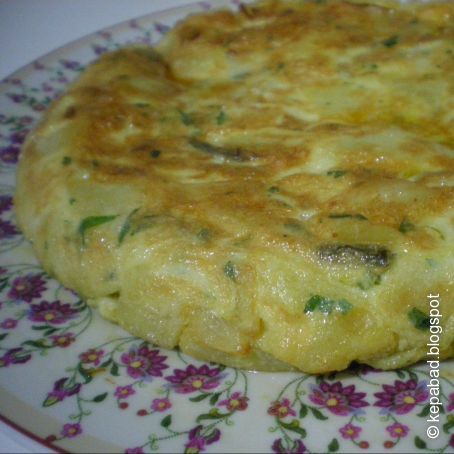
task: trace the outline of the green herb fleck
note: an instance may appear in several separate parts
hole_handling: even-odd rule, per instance
[[[234,80],[240,80],[244,79],[249,76],[250,73],[248,72],[241,72],[236,74],[231,78]]]
[[[338,178],[344,176],[347,172],[348,171],[340,170],[331,170],[327,172],[328,177],[329,176],[333,176],[331,177]]]
[[[145,108],[150,106],[150,104],[148,103],[137,102],[139,103],[135,103],[134,106],[140,108]]]
[[[72,158],[68,156],[64,156],[62,160],[62,165],[66,166],[71,164],[72,162]]]
[[[368,220],[366,219],[368,218],[361,214],[354,214],[356,215],[341,213],[331,213],[333,214],[329,214],[328,217],[334,219],[347,219]]]
[[[373,286],[378,285],[381,283],[381,275],[375,273],[370,270],[367,270],[366,274],[363,276],[361,280],[357,282],[358,287],[362,290],[368,290],[373,287]]]
[[[399,229],[398,227],[399,232],[404,233],[404,234],[415,230],[415,225],[410,222],[409,221],[404,219],[399,226]]]
[[[197,238],[204,241],[208,241],[212,236],[212,234],[210,230],[206,228],[202,228],[197,234]]]
[[[334,300],[318,295],[314,295],[305,303],[304,313],[319,311],[325,314],[331,314],[333,310],[341,313],[345,314],[351,311],[353,307],[353,305],[344,299],[338,300]]]
[[[296,233],[300,233],[305,230],[302,224],[297,222],[288,222],[283,225],[285,229],[291,232]]]
[[[155,149],[150,152],[150,156],[153,158],[158,158],[160,156],[161,152],[160,150]]]
[[[114,220],[118,215],[109,215],[107,216],[91,216],[84,219],[81,222],[78,229],[79,234],[81,235],[83,244],[85,244],[85,235],[88,230]]]
[[[390,48],[396,45],[397,44],[399,39],[397,35],[393,35],[382,42],[384,46]]]
[[[268,193],[277,193],[279,192],[279,188],[276,186],[271,186],[268,190],[267,189]]]
[[[414,326],[416,329],[423,330],[428,330],[430,327],[430,318],[424,313],[418,309],[416,308],[412,308],[408,313],[408,317],[410,321]]]
[[[94,167],[98,167],[100,164],[101,163],[97,160],[92,160],[92,164]]]
[[[227,115],[222,109],[217,116],[216,119],[217,126],[218,125],[223,125],[227,119]]]
[[[69,204],[72,205],[76,202],[76,199],[74,198],[70,198],[69,200]]]
[[[179,110],[180,118],[183,124],[187,126],[193,125],[193,120],[188,113],[187,113],[183,111]]]
[[[122,227],[118,236],[118,245],[121,245],[124,239],[131,229],[131,219],[134,214],[139,210],[139,208],[135,208],[137,209],[132,210],[127,217]]]
[[[229,278],[234,281],[236,281],[239,273],[235,265],[232,261],[228,261],[224,266],[224,274]]]

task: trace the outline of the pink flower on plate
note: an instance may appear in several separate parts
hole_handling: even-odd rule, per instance
[[[409,427],[405,425],[396,422],[391,425],[386,427],[386,429],[389,433],[392,438],[402,438],[406,436],[409,432]]]
[[[447,407],[447,411],[450,412],[454,410],[454,393],[451,393],[449,396],[449,401]]]
[[[49,337],[52,339],[52,345],[63,348],[65,348],[72,344],[75,340],[75,337],[73,333],[63,333],[65,334],[53,335]]]
[[[405,414],[411,411],[417,405],[426,401],[428,397],[426,382],[424,381],[418,383],[416,380],[411,379],[406,382],[396,380],[393,385],[382,384],[383,391],[374,394],[378,399],[373,406],[382,407],[381,413],[395,412],[397,414]]]
[[[115,389],[114,396],[118,398],[119,399],[124,399],[129,397],[130,396],[135,394],[137,392],[133,389],[132,385],[127,385],[125,386],[119,386]]]
[[[185,453],[195,454],[206,450],[206,446],[216,442],[220,439],[221,433],[218,429],[214,429],[208,432],[202,425],[199,425],[189,431],[188,437],[188,441],[185,445]]]
[[[8,318],[1,322],[0,327],[4,329],[14,329],[17,325],[19,320]]]
[[[24,301],[29,303],[35,298],[39,298],[46,289],[46,283],[41,274],[29,274],[29,275],[18,277],[13,280],[12,284],[7,296],[14,301]]]
[[[367,393],[360,392],[356,392],[355,385],[344,386],[339,381],[332,384],[322,381],[319,386],[312,386],[312,392],[309,396],[310,400],[314,403],[329,410],[331,413],[342,416],[345,416],[351,413],[357,413],[360,409],[369,405],[364,399]]]
[[[12,133],[9,138],[12,143],[17,144],[22,144],[24,141],[29,131],[28,129],[22,129],[22,130]]]
[[[125,386],[117,386],[115,389],[114,396],[118,398],[119,399],[125,399],[130,396],[131,396],[136,393],[132,385],[127,385]]]
[[[129,448],[125,450],[125,453],[128,454],[143,454],[144,452],[143,448],[141,447],[132,447],[134,448]]]
[[[151,409],[158,412],[163,412],[167,410],[173,406],[168,398],[158,398],[153,400],[151,405]]]
[[[7,351],[0,359],[0,367],[7,367],[13,364],[23,364],[31,359],[32,355],[28,353],[19,347],[20,348],[14,348]]]
[[[28,316],[31,321],[45,323],[55,325],[63,324],[70,319],[74,318],[78,311],[77,309],[72,308],[70,304],[66,303],[63,304],[59,301],[55,301],[51,303],[43,300],[40,304],[31,304]]]
[[[247,409],[248,405],[249,398],[243,395],[239,392],[234,392],[229,398],[221,401],[218,405],[221,406],[226,406],[229,411],[231,412],[239,410],[240,411]]]
[[[22,103],[27,100],[27,99],[26,95],[19,93],[7,93],[7,97],[10,99],[15,103]],[[15,84],[13,85],[17,85],[19,84]]]
[[[292,408],[290,400],[284,397],[281,401],[276,401],[272,403],[272,404],[268,409],[268,414],[277,418],[282,419],[288,416],[296,416],[296,412]]]
[[[359,435],[362,430],[362,428],[358,426],[356,426],[350,423],[349,423],[339,429],[339,431],[344,439],[348,439],[353,440],[359,437]]]
[[[67,438],[73,438],[77,436],[82,433],[82,429],[80,425],[80,424],[75,423],[77,424],[65,424],[60,434]]]
[[[0,214],[11,209],[12,207],[12,197],[8,195],[0,195]]]
[[[15,225],[14,226],[11,222],[7,221],[0,220],[0,240],[9,238],[19,234],[19,233]]]
[[[98,366],[99,365],[101,360],[104,355],[104,350],[89,349],[89,350],[80,354],[79,357],[82,363],[92,363],[96,366]]]
[[[82,69],[82,68],[81,64],[77,61],[73,60],[68,60],[64,59],[66,60],[61,60],[61,62],[66,69],[74,70],[78,70]],[[106,32],[101,32],[104,33]]]
[[[134,378],[151,379],[151,377],[159,377],[163,375],[163,370],[168,368],[168,364],[165,364],[166,356],[160,355],[160,351],[156,349],[151,349],[145,344],[141,344],[139,347],[133,346],[128,352],[121,355],[121,362],[127,366],[127,372],[130,377]]]
[[[7,164],[16,164],[18,161],[18,157],[20,152],[20,148],[16,145],[13,145],[0,149],[0,161],[2,161]]]
[[[185,394],[200,391],[208,391],[217,387],[220,383],[220,381],[224,376],[219,368],[210,368],[206,365],[204,365],[197,367],[193,365],[189,365],[185,370],[179,369],[175,369],[173,375],[166,377],[166,380],[171,383],[172,388],[178,393]]]
[[[48,407],[62,401],[67,397],[73,396],[79,392],[81,388],[81,383],[74,383],[67,377],[63,377],[55,382],[53,386],[53,391],[49,392],[43,404],[44,407]]]

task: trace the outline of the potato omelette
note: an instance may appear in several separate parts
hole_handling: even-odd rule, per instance
[[[431,323],[427,294],[438,294],[441,327],[440,359],[454,357],[454,1],[400,4],[392,1],[323,1],[267,0],[242,5],[235,11],[223,9],[193,14],[176,24],[156,46],[128,46],[101,56],[56,100],[27,139],[19,163],[15,201],[18,222],[46,271],[98,308],[101,315],[136,335],[165,348],[177,348],[194,357],[241,368],[272,371],[291,370],[318,373],[345,369],[354,361],[390,370],[425,359]]]

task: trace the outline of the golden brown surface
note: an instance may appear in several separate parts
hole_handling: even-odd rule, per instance
[[[454,3],[400,7],[393,2],[331,2],[269,1],[242,7],[238,13],[222,11],[191,16],[171,31],[156,49],[136,47],[107,54],[88,69],[53,106],[27,142],[19,166],[16,204],[18,219],[45,269],[99,307],[101,314],[135,334],[166,347],[176,347],[194,356],[241,367],[274,370],[294,368],[313,373],[344,369],[354,360],[385,368],[397,368],[426,357],[428,334],[428,293],[439,294],[442,329],[442,358],[454,355],[454,164],[453,143]]]

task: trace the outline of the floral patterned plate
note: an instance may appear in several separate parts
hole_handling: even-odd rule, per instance
[[[48,54],[0,83],[0,418],[52,449],[77,452],[274,452],[278,453],[387,451],[392,452],[448,452],[454,449],[454,362],[447,362],[436,368],[437,378],[428,364],[386,373],[360,366],[345,373],[316,376],[293,373],[253,373],[196,361],[175,351],[167,351],[145,343],[103,320],[75,295],[46,275],[36,262],[31,249],[16,227],[12,207],[15,168],[21,143],[49,104],[86,65],[100,54],[128,43],[154,43],[177,21],[189,13],[221,5],[236,9],[237,1],[223,0],[216,3],[204,2],[151,15],[106,29]]]

